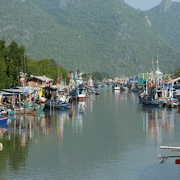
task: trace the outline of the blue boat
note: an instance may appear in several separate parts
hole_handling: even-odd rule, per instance
[[[8,116],[4,116],[0,117],[0,124],[7,124],[8,118]]]
[[[56,100],[49,100],[45,103],[45,107],[47,108],[51,108],[64,110],[71,109],[71,106],[73,106],[69,103],[64,102],[59,100],[58,101]]]
[[[0,124],[0,130],[7,131],[8,129],[8,128],[7,124]]]
[[[71,88],[69,93],[72,97],[72,99],[77,99],[77,97],[78,93],[76,88],[72,88],[72,90]]]
[[[179,85],[175,85],[174,88],[179,90],[180,89],[180,85],[178,84]]]
[[[155,106],[159,106],[160,105],[160,101],[157,99],[153,100],[149,100],[144,98],[141,98],[140,101],[143,105],[148,105]]]

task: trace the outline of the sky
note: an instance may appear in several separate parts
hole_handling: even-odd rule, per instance
[[[136,9],[144,10],[148,10],[160,4],[161,2],[161,0],[124,0],[126,4],[127,4]],[[170,1],[176,2],[180,2],[180,0],[172,0]]]

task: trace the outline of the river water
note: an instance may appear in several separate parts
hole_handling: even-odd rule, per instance
[[[0,153],[0,179],[24,179],[72,179],[111,180],[115,179],[130,180],[142,180],[146,179],[151,180],[180,179],[180,172],[179,165],[175,165],[175,158],[170,158],[162,164],[157,158],[158,154],[167,155],[178,156],[179,153],[160,149],[161,145],[179,146],[180,132],[180,114],[179,109],[175,109],[144,107],[138,103],[138,98],[136,93],[122,92],[115,92],[110,89],[100,89],[100,96],[93,96],[87,99],[84,106],[74,103],[71,110],[67,111],[62,111],[44,110],[44,113],[36,117],[17,117],[8,127],[8,132],[0,136],[0,141],[5,146]]]

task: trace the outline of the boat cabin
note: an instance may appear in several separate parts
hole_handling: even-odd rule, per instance
[[[30,80],[28,82],[28,86],[39,88],[42,87],[51,87],[53,84],[53,79],[49,78],[44,75],[45,76],[40,76],[30,75]]]

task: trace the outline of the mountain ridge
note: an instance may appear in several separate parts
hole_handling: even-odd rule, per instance
[[[4,39],[9,43],[14,40],[19,44],[25,46],[27,56],[36,59],[41,59],[45,57],[56,60],[69,70],[74,70],[78,67],[80,70],[85,72],[98,71],[107,76],[135,75],[139,72],[146,72],[150,70],[152,65],[152,60],[156,62],[157,52],[159,56],[160,69],[165,72],[173,71],[177,66],[180,59],[180,54],[177,49],[170,44],[157,30],[154,26],[153,15],[148,11],[138,11],[126,4],[123,0],[110,2],[106,0],[93,1],[71,0],[67,1],[59,0],[46,1],[42,0],[37,1],[35,0],[28,1],[24,0],[17,0],[10,4],[4,0],[0,4],[2,8],[0,11],[1,19],[0,24],[2,28],[0,32],[0,37]]]
[[[161,34],[161,35],[169,44],[175,48],[180,49],[180,30],[179,32],[180,26],[179,24],[180,20],[180,3],[176,2],[172,2],[171,0],[163,0],[160,5],[155,7],[150,10],[146,11],[147,16],[150,18],[151,24],[153,29],[157,31],[157,33]]]

